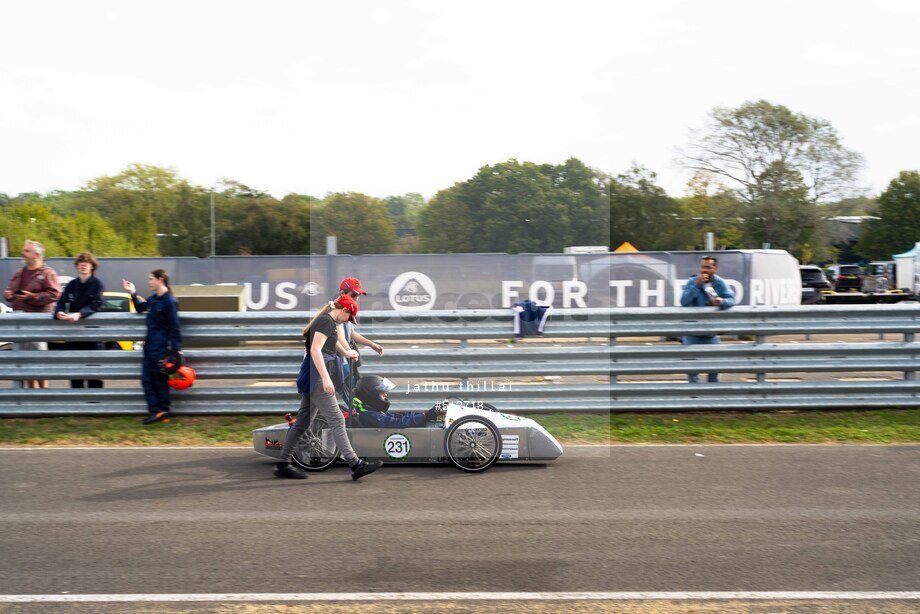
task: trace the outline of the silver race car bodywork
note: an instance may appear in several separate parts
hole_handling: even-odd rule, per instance
[[[359,457],[369,460],[380,460],[386,463],[452,463],[461,470],[473,472],[485,470],[496,462],[549,461],[558,458],[564,450],[556,439],[534,420],[510,414],[467,406],[461,400],[447,403],[441,420],[416,428],[378,428],[348,427],[347,433],[352,446]],[[314,416],[311,426],[294,453],[293,462],[306,470],[321,471],[334,464],[339,453],[325,422]],[[253,445],[256,452],[274,458],[279,457],[289,426],[287,422],[253,430]]]

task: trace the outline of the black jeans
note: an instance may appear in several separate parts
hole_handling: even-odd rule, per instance
[[[103,350],[105,346],[100,342],[65,342],[63,349],[66,350],[82,351],[93,350]],[[104,384],[103,380],[90,379],[88,380],[79,379],[77,380],[70,380],[70,388],[103,388]]]

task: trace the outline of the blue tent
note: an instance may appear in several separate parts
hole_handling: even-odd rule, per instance
[[[903,253],[894,255],[892,257],[893,259],[898,258],[912,258],[916,255],[917,251],[917,244],[913,248]]]

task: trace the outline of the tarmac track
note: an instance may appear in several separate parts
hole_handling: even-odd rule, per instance
[[[0,612],[179,611],[325,611],[689,611],[917,611],[920,606],[920,446],[705,446],[626,446],[569,448],[561,459],[549,465],[498,466],[481,475],[464,474],[448,466],[389,466],[357,483],[340,467],[302,481],[271,479],[269,461],[243,449],[0,449]],[[424,598],[396,601],[367,594],[416,593]],[[85,601],[86,595],[103,595],[99,601]]]

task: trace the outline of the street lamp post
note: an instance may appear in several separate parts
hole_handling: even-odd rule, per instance
[[[210,235],[211,245],[210,256],[216,256],[216,246],[215,223],[215,196],[214,191],[212,188],[210,191]]]

